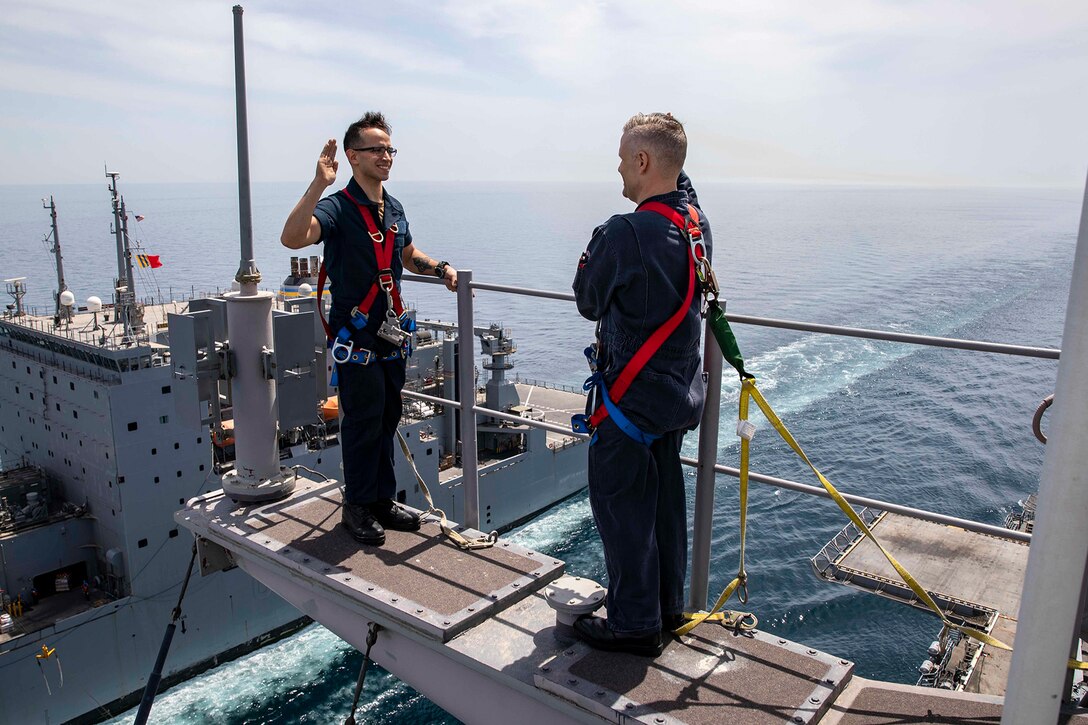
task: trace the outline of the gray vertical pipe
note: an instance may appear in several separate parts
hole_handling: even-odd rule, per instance
[[[1086,185],[1055,391],[1032,538],[1022,594],[1020,612],[1002,719],[1004,725],[1056,723],[1064,696],[1065,675],[1070,646],[1081,625],[1077,617],[1088,552],[1088,529],[1083,522],[1088,506],[1088,430],[1088,182]]]
[[[717,461],[723,357],[708,323],[706,323],[704,337],[704,368],[707,378],[707,388],[705,405],[699,429],[698,456],[699,465],[697,469],[692,548],[691,581],[689,600],[690,611],[701,611],[707,606],[708,588],[716,473],[713,467]]]
[[[240,284],[242,293],[246,295],[255,294],[261,277],[254,260],[248,143],[248,131],[242,15],[244,10],[239,4],[233,7],[234,21],[234,41],[235,63],[237,137],[239,188],[239,213],[241,248],[241,257],[236,279]]]
[[[473,292],[471,286],[472,270],[459,270],[457,294],[458,338],[458,398],[461,403],[460,415],[461,453],[463,478],[462,482],[464,501],[464,525],[479,529],[479,507],[476,415],[473,409],[476,403],[474,371]]]

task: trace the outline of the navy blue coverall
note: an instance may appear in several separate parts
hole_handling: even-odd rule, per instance
[[[337,365],[339,404],[342,415],[340,435],[344,471],[345,501],[351,504],[366,504],[395,497],[396,481],[393,465],[394,447],[393,439],[402,413],[401,391],[405,381],[405,359],[398,357],[392,360],[376,361],[366,366],[350,362]],[[379,292],[368,314],[368,325],[358,330],[348,324],[351,311],[366,295],[378,272],[374,246],[364,221],[356,205],[342,194],[336,193],[319,200],[314,213],[321,227],[321,240],[325,245],[324,260],[331,286],[332,303],[328,322],[334,334],[347,324],[355,350],[366,347],[382,359],[396,350],[396,346],[376,336],[388,306],[385,293]],[[379,222],[378,204],[371,202],[353,177],[345,187],[353,198],[369,207],[375,221],[383,231],[397,224],[391,266],[398,289],[401,283],[403,249],[413,241],[401,202],[383,191],[384,218]]]
[[[663,616],[682,614],[687,554],[686,494],[679,455],[684,432],[698,425],[705,397],[700,350],[700,295],[696,293],[686,317],[634,380],[618,406],[630,421],[647,433],[662,435],[648,447],[630,438],[608,416],[597,429],[595,442],[589,448],[589,487],[591,507],[604,548],[608,580],[607,607],[609,628],[619,634],[638,636],[659,632]],[[689,244],[679,228],[660,214],[645,211],[614,216],[596,230],[579,264],[573,287],[579,312],[587,319],[599,321],[598,368],[609,388],[636,351],[683,303],[688,286]],[[680,190],[649,198],[688,214],[687,203],[698,204],[685,175],[681,175]],[[710,225],[700,210],[700,223],[708,256],[711,248]]]

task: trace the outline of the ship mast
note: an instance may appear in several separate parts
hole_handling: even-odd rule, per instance
[[[123,322],[123,338],[130,338],[138,322],[136,318],[135,291],[131,251],[127,223],[127,214],[123,197],[119,194],[117,184],[119,173],[106,170],[105,174],[110,180],[110,189],[114,220],[114,232],[116,241],[117,273],[115,280],[115,318]]]
[[[55,262],[57,274],[57,289],[54,295],[55,299],[55,319],[59,322],[62,318],[70,321],[71,313],[71,306],[61,304],[61,294],[68,290],[64,277],[62,257],[57,221],[57,213],[54,198],[50,195],[48,206],[43,199],[43,208],[49,209],[51,220],[51,232],[52,246],[50,250],[55,256]]]

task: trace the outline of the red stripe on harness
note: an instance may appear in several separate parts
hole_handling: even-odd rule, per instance
[[[379,229],[369,208],[358,201],[345,188],[340,192],[355,204],[366,226],[373,245],[377,267],[379,271],[366,295],[354,309],[367,316],[381,288],[388,288],[392,299],[394,313],[399,317],[404,311],[399,292],[392,273],[392,259],[394,247],[394,237],[397,231],[397,224],[393,225],[383,233]],[[327,278],[327,271],[323,261],[319,273],[318,286],[319,314],[328,339],[335,337],[323,315],[322,299],[324,284]]]
[[[679,309],[644,342],[627,363],[609,392],[612,401],[618,404],[636,377],[665,341],[678,327],[690,308],[694,296],[696,275],[695,270],[696,258],[702,259],[705,253],[700,241],[702,234],[699,224],[699,213],[692,205],[688,205],[689,216],[686,218],[673,208],[659,202],[648,202],[639,206],[637,211],[655,212],[665,217],[678,227],[689,240],[689,253],[688,286],[684,301]],[[590,426],[597,427],[610,414],[602,403],[590,418]]]

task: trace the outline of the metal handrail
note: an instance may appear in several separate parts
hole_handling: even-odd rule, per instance
[[[774,328],[919,345],[1049,359],[1059,359],[1061,349],[1019,345],[906,333],[805,322],[775,318],[726,313],[730,323]],[[572,293],[479,282],[470,282],[469,286],[473,289],[572,302],[576,299]],[[404,274],[403,279],[431,284],[444,284],[440,279],[410,274]]]
[[[1027,542],[1031,540],[1030,534],[921,509],[905,506],[882,500],[843,492],[843,498],[852,504],[891,512],[920,519],[959,527],[976,532]],[[588,435],[574,432],[568,427],[553,423],[528,418],[474,404],[472,412],[503,420],[542,429],[587,441]],[[756,482],[800,493],[826,498],[830,498],[830,494],[821,487],[750,471],[749,480]],[[441,405],[448,405],[461,409],[461,402],[405,390],[401,393],[407,397]],[[711,468],[715,472],[739,478],[739,469],[715,463]],[[683,465],[694,468],[701,468],[698,459],[683,456],[679,459]]]
[[[739,477],[739,470],[716,462],[722,366],[710,328],[706,323],[704,331],[704,368],[707,374],[708,397],[700,427],[699,460],[681,456],[682,464],[697,468],[696,497],[692,542],[692,565],[689,605],[696,608],[705,606],[708,588],[715,480],[718,473]],[[733,323],[901,343],[1047,359],[1059,359],[1060,349],[1024,346],[821,324],[743,315],[726,315]],[[473,298],[475,290],[479,290],[574,302],[574,294],[473,281],[471,270],[461,270],[457,295],[459,339],[471,339],[473,327]],[[1020,541],[1031,541],[1031,534],[852,494],[842,494],[849,503]],[[462,446],[462,477],[464,482],[466,525],[478,528],[478,472],[474,446]],[[589,436],[574,433],[563,426],[473,405],[472,412],[584,439]],[[810,495],[830,498],[830,494],[821,487],[752,472],[748,477],[753,481]],[[460,373],[457,390],[475,390],[471,376],[474,345],[460,347]],[[464,409],[461,403],[405,390],[405,396]],[[475,415],[462,416],[462,440],[475,440]],[[428,284],[445,284],[437,278],[405,273],[403,280]]]

